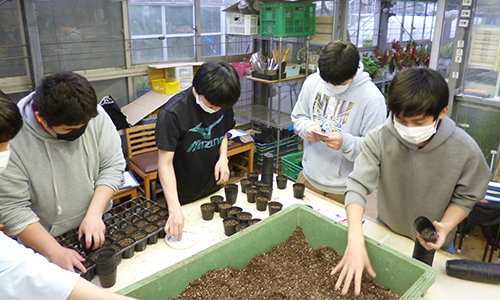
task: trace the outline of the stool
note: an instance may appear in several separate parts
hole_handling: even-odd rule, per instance
[[[243,153],[244,153],[248,154],[242,157],[242,159],[248,162],[248,169],[243,166],[232,161],[229,162],[235,167],[239,169],[243,170],[247,172],[252,172],[253,170],[254,145],[253,141],[248,143],[243,144],[238,142],[233,142],[232,144],[228,146],[227,156],[230,158],[235,155]]]

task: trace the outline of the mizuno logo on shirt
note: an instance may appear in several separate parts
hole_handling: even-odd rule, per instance
[[[202,122],[201,122],[196,126],[190,129],[188,131],[200,133],[203,137],[205,139],[211,139],[211,132],[212,128],[222,121],[222,120],[224,116],[223,114],[219,119],[206,128],[201,128],[201,126]]]

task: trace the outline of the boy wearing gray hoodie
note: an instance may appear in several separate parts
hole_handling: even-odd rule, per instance
[[[387,112],[384,98],[367,73],[363,72],[363,68],[357,48],[350,42],[335,41],[328,44],[321,50],[320,57],[318,61],[319,73],[311,74],[304,83],[297,102],[292,112],[292,120],[294,124],[294,129],[304,140],[303,171],[299,174],[297,182],[304,183],[306,187],[343,204],[347,178],[353,167],[354,161],[360,152],[362,139],[370,130],[382,124],[386,118]]]
[[[74,267],[86,272],[82,263],[83,259],[76,251],[64,248],[53,238],[75,228],[79,228],[79,237],[85,236],[86,247],[90,248],[93,240],[93,249],[99,248],[104,242],[105,226],[102,220],[102,216],[105,210],[111,207],[111,198],[121,185],[125,163],[121,148],[121,140],[112,121],[102,107],[98,106],[96,94],[90,83],[81,75],[70,72],[61,72],[45,77],[35,92],[20,100],[18,104],[24,123],[20,132],[10,143],[10,160],[5,170],[0,176],[0,223],[4,224],[10,236],[15,236],[62,268],[74,271]]]

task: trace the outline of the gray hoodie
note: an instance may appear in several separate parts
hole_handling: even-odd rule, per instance
[[[326,83],[318,73],[311,74],[304,83],[297,102],[292,112],[292,120],[294,124],[294,129],[304,140],[304,153],[302,161],[304,177],[315,187],[325,192],[340,194],[345,193],[347,176],[352,171],[354,162],[360,152],[362,139],[370,130],[382,124],[386,118],[387,112],[384,97],[373,83],[367,73],[363,72],[362,63],[360,68],[346,91],[338,95],[329,93],[325,87]],[[329,149],[326,144],[322,142],[310,143],[306,137],[306,132],[309,127],[316,124],[320,125],[324,132],[340,131],[343,135],[343,146],[338,150]]]
[[[121,141],[114,125],[104,109],[98,105],[98,115],[90,121],[84,134],[79,138],[71,142],[54,138],[38,124],[31,106],[33,92],[18,103],[24,122],[21,132],[10,142],[11,155],[8,166],[0,176],[0,222],[5,225],[10,235],[16,235],[23,231],[29,224],[39,221],[51,235],[56,236],[79,226],[87,211],[96,187],[100,185],[106,185],[117,191],[121,185],[125,163],[121,148]]]
[[[461,208],[468,214],[475,203],[484,197],[491,174],[481,151],[475,141],[446,116],[440,123],[436,133],[425,147],[419,149],[416,145],[408,143],[399,135],[394,126],[391,115],[385,123],[368,134],[362,144],[362,151],[355,163],[354,171],[348,177],[345,205],[358,203],[364,206],[366,202],[366,196],[377,187],[377,199],[378,213],[381,220],[397,233],[415,239],[417,235],[412,222],[418,217],[423,215],[431,220],[440,221],[449,205]],[[445,249],[455,238],[456,228],[449,233],[444,245]]]

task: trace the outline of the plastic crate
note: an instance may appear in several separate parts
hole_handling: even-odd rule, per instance
[[[303,152],[299,152],[297,153],[285,156],[281,158],[282,164],[282,171],[283,175],[285,175],[291,180],[295,182],[296,182],[297,179],[299,174],[303,169],[304,168],[299,166],[302,160]]]
[[[333,247],[340,256],[344,254],[347,244],[347,227],[302,204],[295,204],[229,237],[214,245],[144,279],[118,291],[118,294],[125,295],[139,299],[168,299],[177,297],[191,282],[197,279],[203,274],[212,269],[231,267],[242,270],[254,256],[268,251],[273,247],[282,243],[291,235],[297,226],[302,227],[306,240],[312,248],[316,249],[322,245]],[[374,281],[389,288],[394,292],[403,295],[401,299],[409,300],[420,299],[435,281],[435,273],[432,267],[384,245],[373,239],[366,237],[366,249],[371,259],[371,264],[377,275]]]
[[[286,76],[289,77],[298,76],[300,73],[301,66],[298,64],[287,64],[285,70]]]
[[[194,66],[177,66],[179,67],[166,68],[165,71],[165,78],[168,78],[176,80],[192,78],[194,74],[193,67]]]
[[[268,153],[272,153],[275,157],[277,154],[277,141],[272,143],[255,143],[255,148],[254,161],[258,163],[258,164],[262,164],[263,160],[263,156]],[[285,139],[280,140],[279,153],[280,158],[286,155],[297,152],[298,151],[299,135],[293,135],[292,137]]]
[[[283,37],[288,37],[314,35],[315,33],[315,14],[316,4],[302,3],[276,3],[260,4],[260,36]]]
[[[179,91],[179,81],[167,79],[158,79],[152,81],[153,90],[156,92],[160,93],[169,94],[177,94]]]
[[[241,63],[231,63],[231,64],[235,69],[239,76],[245,76],[246,69],[251,67],[251,64]]]
[[[246,35],[259,35],[259,28],[258,23],[259,17],[258,15],[248,14],[230,13],[226,13],[226,21],[227,34]]]

